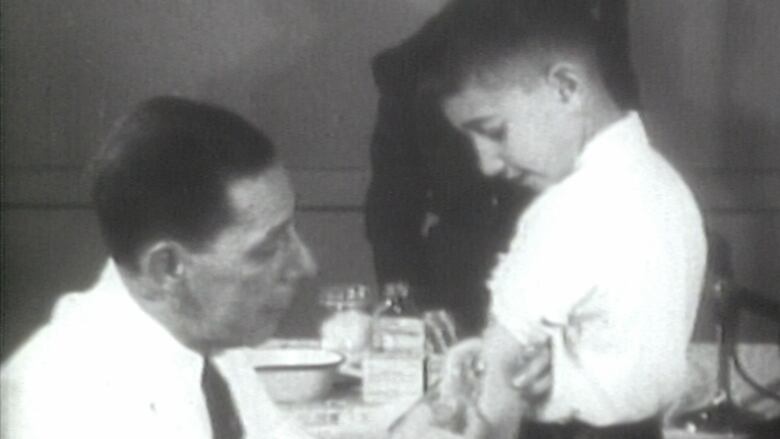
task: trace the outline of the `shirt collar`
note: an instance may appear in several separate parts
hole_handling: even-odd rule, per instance
[[[575,170],[579,170],[583,168],[591,166],[598,163],[609,163],[614,158],[615,153],[631,145],[647,144],[647,139],[644,127],[639,114],[635,111],[629,111],[625,116],[606,127],[600,131],[591,139],[586,143],[575,165]]]
[[[183,371],[187,370],[199,375],[203,364],[203,356],[179,342],[162,324],[144,310],[130,294],[113,260],[109,259],[97,282],[90,292],[97,297],[97,302],[101,304],[96,311],[109,315],[118,338],[117,343],[125,343],[124,347],[148,358],[159,367],[172,367]]]

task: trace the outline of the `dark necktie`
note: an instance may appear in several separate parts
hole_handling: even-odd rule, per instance
[[[243,427],[229,390],[227,383],[209,357],[205,357],[201,384],[210,417],[212,430],[212,439],[241,439],[244,435]]]

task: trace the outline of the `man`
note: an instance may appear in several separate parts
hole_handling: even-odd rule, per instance
[[[493,321],[483,336],[485,369],[479,409],[492,431],[486,438],[512,437],[521,414],[525,414],[523,438],[661,438],[660,416],[683,388],[686,350],[697,309],[705,264],[706,246],[700,212],[688,187],[663,157],[651,147],[638,113],[622,109],[610,92],[597,56],[597,33],[593,19],[576,2],[559,0],[486,0],[464,19],[448,44],[446,54],[428,85],[440,98],[448,121],[470,138],[482,171],[532,188],[540,194],[520,218],[509,251],[501,257],[488,284],[492,299],[491,314]],[[550,392],[542,399],[524,402],[511,390],[508,371],[536,351],[550,353],[552,364]]]
[[[294,197],[286,172],[275,158],[272,143],[241,117],[212,105],[164,96],[143,103],[113,130],[97,160],[93,195],[95,208],[111,258],[95,286],[85,293],[67,294],[58,302],[51,321],[39,331],[2,367],[2,436],[10,438],[251,438],[306,437],[277,412],[247,363],[246,352],[236,348],[257,345],[271,337],[302,279],[313,274],[317,266],[293,225]]]

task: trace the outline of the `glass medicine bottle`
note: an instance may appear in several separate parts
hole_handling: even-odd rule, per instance
[[[415,355],[423,355],[425,348],[425,327],[421,316],[417,309],[411,296],[409,286],[404,283],[392,283],[385,285],[383,291],[383,300],[374,312],[373,321],[373,333],[372,348],[374,352],[388,352]]]
[[[383,287],[382,302],[376,307],[373,317],[373,328],[372,349],[362,365],[362,397],[366,403],[382,403],[420,397],[424,390],[425,336],[425,326],[412,300],[408,285],[401,283],[392,283]]]

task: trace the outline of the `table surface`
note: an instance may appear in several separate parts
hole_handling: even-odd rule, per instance
[[[398,400],[382,404],[370,404],[363,402],[361,393],[360,380],[351,376],[341,376],[334,385],[334,389],[326,400],[300,404],[280,404],[280,408],[295,419],[306,431],[318,438],[337,438],[341,439],[378,438],[384,437],[390,425],[397,419],[414,403],[415,399]]]
[[[308,432],[317,438],[330,439],[378,439],[384,437],[390,425],[408,410],[418,397],[401,399],[381,404],[370,404],[363,401],[362,396],[361,379],[356,371],[347,369],[337,376],[331,392],[325,400],[303,403],[290,404],[278,403],[279,408],[290,416]],[[312,339],[273,339],[260,348],[294,347],[319,348],[319,341]]]
[[[326,439],[346,439],[379,438],[386,437],[387,428],[414,403],[414,398],[383,404],[367,404],[362,401],[361,392],[361,380],[355,376],[343,375],[334,384],[333,390],[326,400],[302,404],[283,404],[279,407],[302,425],[304,429],[317,438]],[[742,348],[747,364],[757,369],[753,370],[764,383],[772,383],[777,390],[778,358],[778,347],[774,345],[753,345]],[[686,400],[688,407],[677,407],[677,410],[700,406],[707,399],[708,393],[701,388],[703,382],[712,384],[715,370],[707,370],[706,377],[689,377],[689,386],[695,391],[697,404]],[[761,412],[772,417],[777,415],[780,404],[764,401],[769,407],[750,404],[750,395],[743,392],[739,382],[735,380],[735,394],[737,401],[748,408]],[[739,435],[693,433],[678,429],[668,428],[663,436],[668,439],[716,439],[721,438],[740,439]],[[702,364],[711,365],[714,361],[714,347],[709,345],[698,345],[691,348],[694,358],[692,371],[701,374]],[[761,373],[762,366],[769,372]],[[301,341],[292,343],[300,347]],[[760,408],[769,410],[755,410]]]

